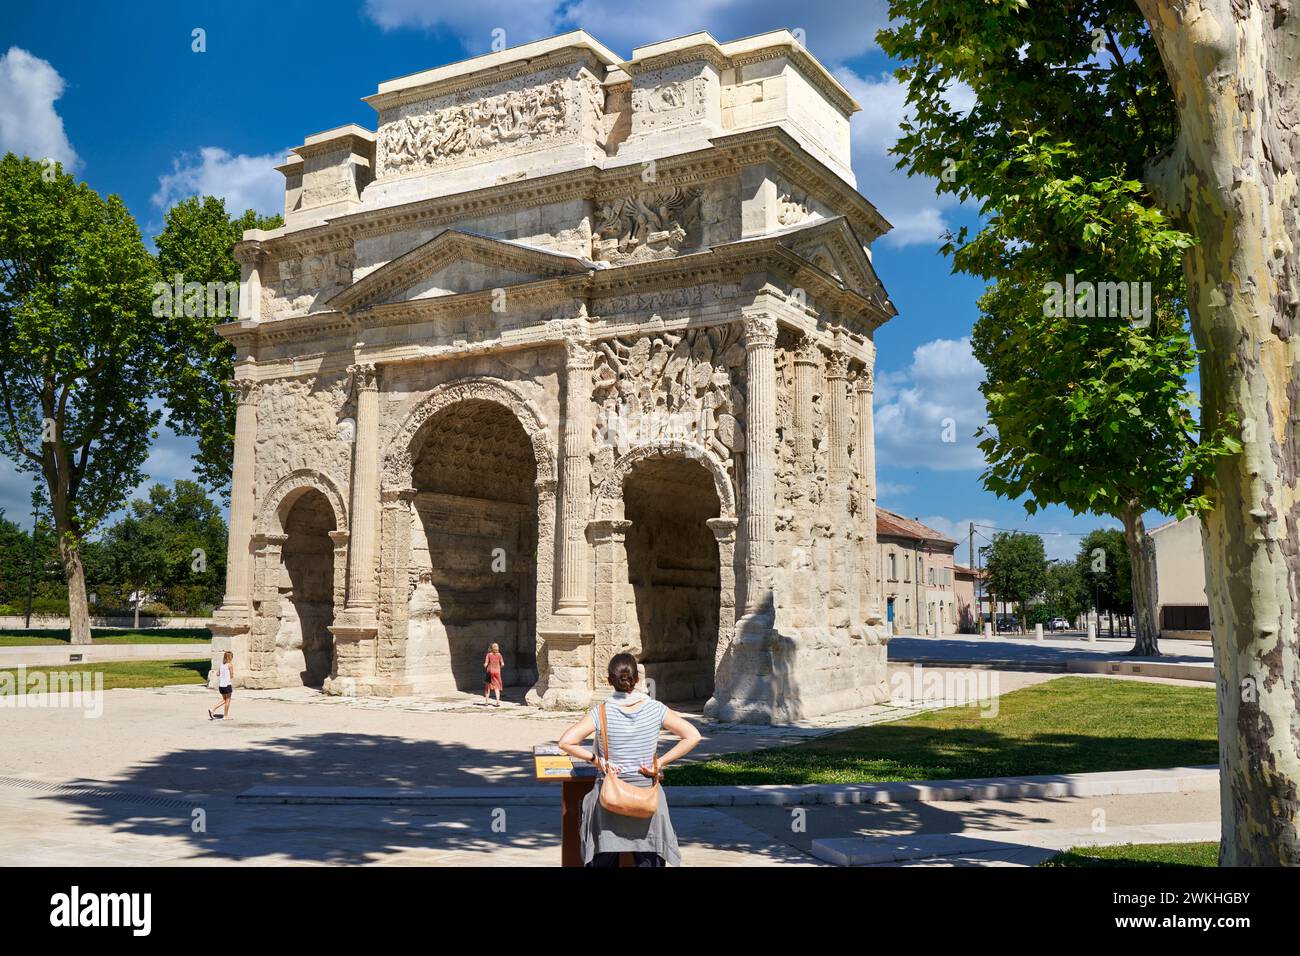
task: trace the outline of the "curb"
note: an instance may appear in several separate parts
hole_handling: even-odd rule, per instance
[[[855,784],[665,787],[670,806],[687,807],[843,805],[1147,794],[1218,790],[1218,767],[1187,767],[1166,769],[958,780]],[[262,804],[371,805],[499,805],[554,806],[560,802],[559,789],[552,785],[504,785],[475,787],[377,788],[363,787],[255,786],[236,795],[237,802]]]
[[[1115,827],[1102,834],[1086,829],[1055,829],[992,831],[966,831],[906,836],[828,838],[812,841],[811,854],[818,859],[839,866],[864,866],[958,857],[991,856],[995,858],[1020,854],[1026,850],[1039,850],[1038,859],[1044,859],[1070,848],[1134,844],[1154,844],[1217,841],[1220,837],[1220,823],[1215,821],[1171,824],[1153,824]]]

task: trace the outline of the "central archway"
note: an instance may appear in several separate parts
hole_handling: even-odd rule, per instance
[[[536,561],[538,526],[537,471],[531,440],[510,409],[489,399],[467,397],[441,408],[426,421],[412,454],[411,480],[414,520],[410,554],[411,571],[422,582],[409,610],[407,659],[409,670],[433,690],[482,691],[484,655],[491,644],[498,644],[506,663],[504,678],[507,684],[529,682],[535,667],[536,599]]]

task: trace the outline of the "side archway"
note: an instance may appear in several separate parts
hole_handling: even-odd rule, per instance
[[[334,669],[334,641],[329,629],[343,605],[346,568],[347,514],[342,494],[330,476],[313,469],[299,469],[280,478],[267,493],[255,521],[255,609],[250,650],[254,667],[264,677],[260,686],[320,686]]]
[[[734,633],[736,596],[735,555],[736,510],[733,483],[725,465],[707,449],[689,442],[675,441],[632,448],[612,465],[596,491],[588,532],[598,564],[614,586],[597,590],[593,608],[596,641],[592,658],[599,674],[613,654],[628,650],[639,658],[656,697],[674,702],[703,701],[713,694],[718,659]]]
[[[265,495],[254,526],[254,533],[262,535],[277,535],[283,533],[285,519],[299,497],[310,491],[316,491],[326,499],[333,513],[336,531],[345,531],[348,527],[345,501],[337,486],[331,478],[323,472],[312,469],[300,469],[289,473],[278,480]]]
[[[726,467],[718,456],[702,446],[688,441],[675,441],[666,443],[635,446],[615,461],[609,472],[596,491],[592,505],[591,521],[623,520],[623,491],[627,478],[638,465],[657,459],[684,459],[696,461],[710,474],[719,505],[719,518],[736,519],[736,497],[731,477]]]

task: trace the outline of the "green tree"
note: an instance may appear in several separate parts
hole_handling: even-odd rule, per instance
[[[134,610],[137,627],[141,605],[147,600],[158,601],[171,610],[189,613],[205,612],[220,603],[224,581],[227,528],[218,507],[195,481],[179,480],[171,490],[158,483],[149,489],[148,497],[132,500],[127,513],[106,531],[100,543],[102,581],[122,599],[135,592]]]
[[[899,71],[917,116],[895,148],[910,171],[936,174],[941,189],[979,200],[987,216],[975,236],[962,229],[946,246],[956,269],[990,280],[972,338],[974,353],[984,366],[989,425],[980,432],[988,466],[982,477],[987,488],[1006,498],[1022,498],[1030,514],[1047,503],[1115,517],[1124,523],[1132,565],[1144,573],[1149,566],[1142,514],[1150,509],[1181,515],[1210,506],[1202,487],[1217,457],[1240,447],[1225,429],[1203,437],[1188,382],[1197,362],[1186,317],[1181,258],[1193,241],[1156,208],[1140,181],[1147,158],[1175,135],[1174,104],[1141,13],[1130,4],[1100,0],[1069,25],[1058,3],[1022,9],[995,4],[938,4],[920,0],[893,4],[898,25],[882,34],[883,47],[906,64]],[[1158,655],[1158,632],[1146,597],[1137,601],[1135,654]],[[966,114],[950,106],[944,92],[958,82],[976,93],[976,106]],[[933,43],[934,30],[965,37],[962,44]],[[1150,576],[1141,572],[1134,583],[1141,596],[1150,593]]]
[[[86,538],[142,478],[141,470],[159,416],[146,402],[156,386],[161,357],[157,325],[149,316],[154,266],[131,216],[118,196],[104,198],[57,167],[8,154],[0,162],[0,403],[0,449],[24,470],[40,474],[66,575],[72,643],[90,643],[90,633],[82,546]]]
[[[1131,567],[1125,534],[1117,529],[1097,529],[1082,539],[1074,564],[1087,589],[1088,603],[1100,614],[1127,614],[1132,608]]]
[[[1058,234],[1097,256],[1073,273],[1091,279],[1148,280],[1167,308],[1153,312],[1151,348],[1116,357],[1135,366],[1152,365],[1162,350],[1181,355],[1174,336],[1180,311],[1163,263],[1172,255],[1180,263],[1198,364],[1203,414],[1197,438],[1188,394],[1146,419],[1154,368],[1137,369],[1127,385],[1134,422],[1105,421],[1108,429],[1150,428],[1148,455],[1166,461],[1183,501],[1140,501],[1167,513],[1199,512],[1203,530],[1219,689],[1221,765],[1224,779],[1222,863],[1300,865],[1300,741],[1296,737],[1300,618],[1300,529],[1291,516],[1300,488],[1294,445],[1300,438],[1299,365],[1288,356],[1300,310],[1300,191],[1295,189],[1294,117],[1300,109],[1294,62],[1300,45],[1300,7],[1266,0],[1137,0],[1136,4],[1114,0],[893,0],[892,27],[880,36],[885,51],[901,60],[914,122],[900,142],[905,167],[940,178],[940,188],[982,204],[988,242],[953,238],[954,265],[993,279],[1040,289]],[[1103,502],[1124,486],[1079,473],[1067,458],[1061,491],[1074,499],[1080,481]],[[1057,447],[1012,435],[1031,474],[1056,466]],[[1149,627],[1150,596],[1142,584],[1146,562],[1134,551],[1136,606]],[[944,97],[962,82],[974,92],[975,108],[960,114]],[[1136,464],[1120,455],[1092,466],[1113,472]],[[1057,348],[1050,338],[1033,343],[1035,359]],[[1131,547],[1141,544],[1140,527],[1125,517]],[[1030,196],[1045,192],[1039,230]],[[1001,290],[1016,314],[1020,292]],[[1186,421],[1186,442],[1168,444]],[[1044,170],[1039,184],[1024,179],[1034,169]],[[1165,382],[1156,390],[1170,396],[1178,385]]]
[[[187,198],[167,211],[163,231],[155,238],[160,278],[158,311],[169,316],[164,337],[168,359],[162,393],[168,408],[168,424],[175,432],[198,439],[195,473],[209,488],[227,494],[231,471],[236,403],[228,386],[234,375],[234,346],[215,333],[215,325],[237,318],[237,297],[230,294],[238,288],[242,272],[231,251],[247,229],[272,229],[284,224],[281,216],[262,217],[251,209],[234,218],[227,213],[223,199],[207,196]]]
[[[996,532],[989,547],[985,572],[990,589],[999,600],[1015,602],[1019,607],[1019,618],[1022,629],[1026,622],[1026,603],[1042,594],[1046,581],[1046,560],[1042,540],[1036,535],[1017,532]]]
[[[1047,565],[1044,592],[1044,603],[1052,617],[1060,617],[1072,622],[1076,622],[1089,605],[1090,599],[1088,593],[1086,580],[1075,562],[1063,561],[1052,561]]]

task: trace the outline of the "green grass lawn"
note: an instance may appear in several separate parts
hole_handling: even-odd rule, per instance
[[[849,730],[796,745],[718,757],[668,768],[665,783],[675,785],[808,784],[993,777],[1124,770],[1215,764],[1218,759],[1215,690],[1203,688],[1098,678],[1062,677],[1001,696],[997,717],[982,716],[979,707],[947,708],[888,723]]]
[[[211,640],[211,633],[206,629],[160,628],[135,631],[94,628],[92,632],[92,642],[98,644],[137,644],[206,643]],[[0,629],[0,647],[19,646],[68,645],[70,641],[70,632],[66,629]]]
[[[1219,843],[1202,843],[1162,844],[1132,844],[1103,847],[1077,847],[1059,854],[1038,865],[1047,867],[1218,867]]]
[[[193,661],[133,661],[26,668],[25,673],[29,675],[39,672],[103,672],[103,689],[157,687],[176,684],[206,684],[210,662],[203,660]],[[16,670],[5,667],[0,673],[8,672],[14,674],[12,681],[18,685]],[[25,693],[25,687],[16,686],[18,693]],[[0,694],[5,691],[4,683],[0,683]]]

